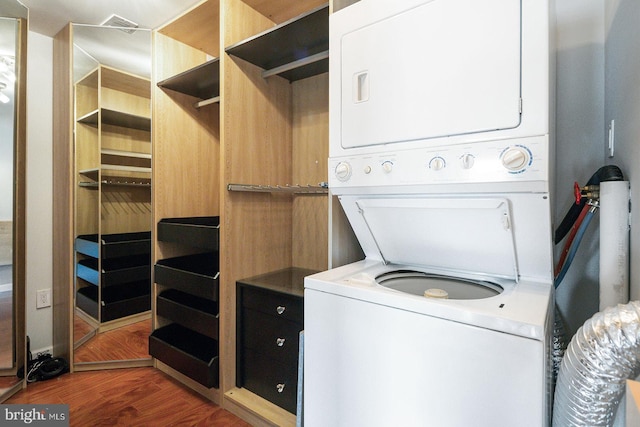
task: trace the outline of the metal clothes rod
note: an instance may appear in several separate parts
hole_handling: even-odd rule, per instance
[[[328,194],[328,187],[324,182],[319,185],[286,185],[282,186],[278,185],[261,185],[239,184],[228,184],[226,188],[230,191],[247,192],[281,193],[302,194]]]
[[[272,69],[266,70],[262,72],[262,77],[265,78],[282,73],[283,72],[298,68],[327,58],[329,57],[329,51],[327,50],[292,62]]]
[[[217,96],[215,97],[197,102],[194,105],[195,108],[200,108],[204,106],[220,102],[220,96]]]

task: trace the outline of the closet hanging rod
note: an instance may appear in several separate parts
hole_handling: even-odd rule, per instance
[[[295,61],[290,63],[279,66],[262,72],[262,77],[265,78],[298,68],[329,58],[329,51],[327,50]]]
[[[103,180],[101,181],[102,185],[117,186],[141,187],[150,188],[151,186],[151,182],[139,181],[131,181],[109,180]]]
[[[228,191],[247,192],[283,193],[300,194],[328,194],[328,187],[326,183],[321,183],[318,185],[274,185],[262,185],[240,184],[228,184],[227,187]]]
[[[216,96],[216,97],[211,98],[200,101],[195,103],[194,106],[197,109],[205,106],[208,105],[220,102],[220,96]]]

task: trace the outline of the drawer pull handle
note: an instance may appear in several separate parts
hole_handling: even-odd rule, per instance
[[[286,384],[281,383],[279,384],[277,384],[276,388],[278,393],[282,393],[284,391],[285,385]]]
[[[276,343],[278,347],[282,347],[283,346],[285,342],[285,338],[277,338],[276,341]]]
[[[279,315],[283,314],[286,308],[285,306],[278,306],[276,310]]]

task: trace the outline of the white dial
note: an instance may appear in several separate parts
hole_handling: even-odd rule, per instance
[[[335,174],[338,180],[344,182],[348,180],[351,176],[351,167],[349,163],[347,162],[339,162],[335,169]]]
[[[429,167],[434,170],[438,171],[442,169],[446,166],[446,164],[445,160],[441,157],[435,157],[429,162]]]
[[[386,161],[382,163],[382,168],[385,173],[389,173],[392,171],[393,167],[393,163],[389,161]]]
[[[461,162],[463,169],[470,169],[473,167],[475,160],[475,156],[467,153],[467,154],[462,155],[461,160]]]
[[[511,147],[503,152],[502,159],[502,163],[504,167],[511,171],[518,171],[524,169],[530,160],[530,156],[529,152],[526,148],[522,147]]]

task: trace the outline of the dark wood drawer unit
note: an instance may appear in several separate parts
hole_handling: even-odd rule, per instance
[[[154,331],[150,337],[149,351],[152,356],[208,388],[218,387],[219,369],[218,353],[219,349],[219,256],[218,249],[219,217],[163,218],[158,224],[158,240],[167,244],[176,244],[191,251],[209,249],[207,253],[199,253],[158,260],[154,267],[154,279],[159,291],[156,300],[156,315],[163,319],[160,323],[166,325]]]
[[[299,340],[299,332],[304,329],[303,314],[303,303],[304,277],[318,271],[298,268],[290,268],[237,281],[237,324],[236,385],[247,389],[292,413],[296,413],[296,404]]]

